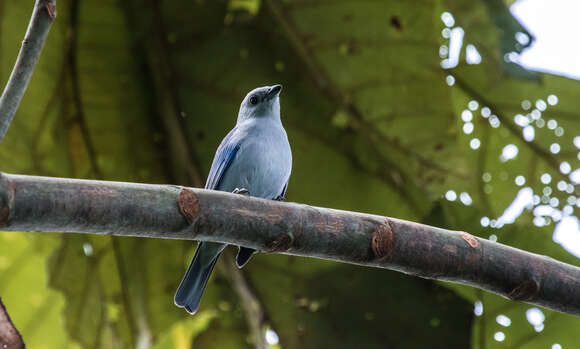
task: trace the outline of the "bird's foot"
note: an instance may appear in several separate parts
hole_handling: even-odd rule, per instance
[[[236,194],[240,194],[246,196],[250,196],[250,192],[247,189],[243,188],[235,188],[232,193]]]
[[[276,201],[286,201],[286,197],[283,195],[279,195],[279,196],[273,199]]]

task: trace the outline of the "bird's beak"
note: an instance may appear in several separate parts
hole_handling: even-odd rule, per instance
[[[274,85],[269,89],[267,94],[266,97],[268,100],[272,99],[279,95],[279,94],[282,89],[282,85],[278,84],[276,85]]]

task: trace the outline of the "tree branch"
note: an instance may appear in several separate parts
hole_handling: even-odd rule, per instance
[[[46,38],[52,23],[56,15],[56,0],[36,0],[31,19],[17,59],[11,75],[0,99],[0,143],[4,137],[24,94],[41,52]]]
[[[70,232],[210,241],[246,246],[269,253],[280,253],[325,259],[360,265],[390,269],[421,277],[453,282],[480,288],[509,298],[580,316],[580,268],[562,263],[545,256],[537,255],[473,236],[465,232],[451,231],[393,218],[241,196],[223,192],[174,186],[67,179],[4,174],[0,173],[0,228],[7,231]]]

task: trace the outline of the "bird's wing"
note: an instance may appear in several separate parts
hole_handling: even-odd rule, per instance
[[[279,196],[279,198],[285,201],[286,197],[287,187],[288,189],[289,180],[288,180],[285,185],[282,191],[282,192]]]
[[[212,242],[200,242],[197,249],[194,257],[175,295],[175,302],[177,306],[183,307],[191,314],[196,312],[200,304],[202,295],[216,262],[226,245]],[[216,152],[205,187],[207,189],[216,189],[219,185],[223,177],[225,172],[233,161],[240,146],[240,133],[235,127],[223,140]]]
[[[225,172],[234,159],[236,154],[239,149],[241,143],[239,139],[236,135],[237,130],[234,127],[223,140],[216,152],[205,187],[207,189],[216,189],[218,186]]]

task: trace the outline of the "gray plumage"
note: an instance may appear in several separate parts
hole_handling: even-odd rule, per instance
[[[241,104],[236,125],[222,141],[216,152],[206,184],[205,188],[231,192],[246,189],[251,196],[273,199],[284,197],[291,171],[292,156],[286,133],[281,121],[279,96],[281,85],[256,88],[245,97]],[[216,262],[226,245],[212,242],[200,242],[193,259],[175,295],[175,304],[186,309],[189,313],[194,314],[198,309],[202,295]],[[240,268],[248,261],[255,250],[241,246],[236,261]]]

